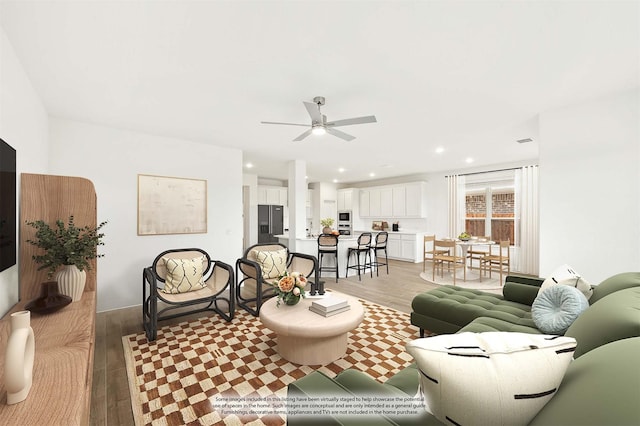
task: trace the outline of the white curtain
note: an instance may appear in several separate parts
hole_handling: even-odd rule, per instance
[[[448,194],[448,227],[449,237],[456,238],[461,232],[465,231],[466,205],[465,177],[460,175],[447,176]]]
[[[538,166],[526,166],[516,171],[516,179],[515,183],[516,195],[516,209],[515,216],[517,222],[515,228],[515,239],[519,244],[519,256],[517,256],[517,264],[515,269],[523,273],[538,276],[539,272],[539,209],[538,186]]]

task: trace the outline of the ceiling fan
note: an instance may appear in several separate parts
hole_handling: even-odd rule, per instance
[[[311,118],[311,125],[309,129],[293,140],[300,141],[312,134],[320,134],[328,133],[347,141],[355,140],[355,137],[334,128],[336,127],[359,124],[372,123],[377,122],[375,116],[366,116],[346,119],[333,121],[327,121],[326,116],[321,113],[320,107],[325,104],[325,97],[318,96],[313,99],[313,103],[309,102],[303,102]],[[272,122],[262,121],[263,124],[294,125],[308,127],[310,124],[304,124],[277,122]]]

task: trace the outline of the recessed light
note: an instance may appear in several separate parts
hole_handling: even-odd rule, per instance
[[[369,177],[374,177],[375,175],[375,173],[371,172],[370,174],[369,172]]]
[[[333,183],[338,183],[338,180],[337,179],[333,179]]]
[[[251,163],[246,163],[245,167],[248,168],[252,168],[253,166],[253,164]]]
[[[475,160],[473,158],[469,157],[467,158],[466,158],[465,162],[467,163],[471,163]]]
[[[442,147],[437,147],[435,150],[436,153],[442,153],[444,152],[444,148]]]
[[[341,167],[337,170],[341,173],[342,173],[346,170],[342,167]]]

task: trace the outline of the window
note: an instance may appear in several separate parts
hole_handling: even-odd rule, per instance
[[[475,175],[467,176],[465,192],[465,208],[466,212],[465,223],[466,231],[475,236],[488,236],[495,241],[508,240],[515,246],[515,175],[513,171],[501,172],[482,173]]]

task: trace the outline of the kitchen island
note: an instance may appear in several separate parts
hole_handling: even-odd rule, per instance
[[[346,268],[347,264],[347,259],[348,247],[353,247],[357,245],[357,235],[340,235],[338,239],[338,265],[339,277],[347,277],[347,272]],[[317,236],[312,237],[296,238],[296,252],[312,255],[318,258],[318,253]],[[289,243],[289,234],[283,234],[281,235],[276,235],[278,242],[288,247]],[[325,255],[323,263],[326,266],[331,267],[335,266],[334,256],[330,255]],[[321,275],[327,278],[331,277],[335,277],[335,272],[324,271]],[[348,276],[357,275],[357,271],[350,269]],[[362,258],[361,262],[365,262]],[[356,260],[353,258],[352,262]]]
[[[412,262],[416,263],[423,262],[424,250],[424,237],[426,231],[407,229],[402,229],[399,231],[388,231],[387,252],[389,258],[391,259]],[[354,234],[358,235],[364,232],[371,232],[375,242],[376,234],[381,231],[376,230],[364,231],[356,230]]]
[[[423,258],[424,254],[423,249],[425,231],[413,230],[388,231],[387,252],[389,259],[405,261],[416,263],[423,262]],[[339,277],[346,277],[347,272],[346,268],[348,247],[356,247],[358,236],[364,232],[372,232],[372,245],[375,240],[376,234],[380,232],[376,230],[364,231],[356,230],[353,235],[340,235],[338,244],[339,272]],[[317,242],[317,236],[296,239],[296,251],[318,257]],[[280,235],[276,235],[278,242],[288,247],[289,242],[289,237],[287,233]],[[334,266],[335,264],[333,256],[325,256],[324,262],[325,266]],[[326,277],[335,276],[334,272],[325,271],[322,276]],[[356,270],[349,270],[348,276],[358,275]],[[352,263],[356,260],[352,258]],[[360,262],[364,262],[363,258]]]

